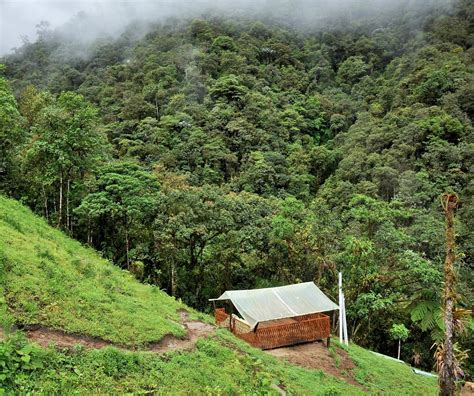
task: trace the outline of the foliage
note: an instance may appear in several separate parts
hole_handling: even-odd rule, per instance
[[[17,106],[16,100],[7,81],[3,75],[0,75],[0,191],[10,189],[15,176],[14,149],[16,143],[22,141],[22,132],[20,128],[21,116]],[[4,66],[0,63],[0,74],[3,74]]]
[[[26,187],[30,196],[42,190],[44,213],[46,217],[51,217],[48,199],[56,202],[55,194],[59,190],[57,202],[58,208],[55,212],[58,226],[62,225],[64,216],[67,230],[72,228],[70,206],[76,206],[76,203],[71,203],[71,190],[82,189],[87,174],[92,171],[106,150],[107,145],[103,135],[97,128],[97,110],[92,106],[80,95],[67,91],[56,98],[49,98],[44,102],[44,107],[37,111],[36,122],[30,127],[30,140],[24,149],[23,170],[27,180],[31,183]],[[27,104],[23,101],[23,110],[26,111]]]
[[[264,200],[252,194],[242,193],[238,194],[232,193],[226,194],[218,189],[205,186],[200,188],[184,187],[186,188],[167,191],[158,202],[158,213],[153,226],[154,234],[154,241],[157,251],[155,266],[161,268],[165,275],[170,271],[175,271],[176,275],[172,280],[172,292],[177,293],[196,305],[207,304],[199,299],[202,295],[199,291],[205,288],[207,295],[229,287],[237,281],[239,277],[248,278],[255,269],[255,263],[251,263],[255,254],[254,249],[262,243],[263,236],[259,234],[267,226],[265,217],[272,209]],[[192,279],[200,279],[194,283]]]
[[[409,331],[405,326],[404,324],[393,324],[390,330],[390,336],[395,340],[407,341],[406,340],[409,335]]]
[[[26,342],[26,341],[19,332],[0,343],[0,392],[5,388],[13,389],[23,381],[27,380],[34,372],[44,368],[43,357],[44,353],[38,347]]]
[[[131,264],[130,255],[130,245],[134,243],[133,237],[139,238],[139,234],[133,232],[138,226],[142,226],[153,217],[155,202],[158,198],[159,185],[156,179],[137,164],[124,162],[104,166],[99,170],[100,176],[94,181],[94,185],[90,187],[91,192],[82,200],[81,205],[74,211],[87,223],[88,235],[88,242],[92,242],[98,231],[100,239],[107,229],[114,235],[112,242],[117,241],[119,235],[123,236],[123,249],[117,248],[112,257],[117,264],[122,264],[119,258],[122,251],[125,251],[125,266],[129,269]]]

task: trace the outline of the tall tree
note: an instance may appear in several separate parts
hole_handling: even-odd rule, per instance
[[[440,396],[453,396],[455,393],[456,363],[454,353],[454,345],[453,341],[454,333],[454,323],[453,314],[456,297],[454,264],[455,260],[455,241],[454,218],[454,212],[457,207],[458,201],[458,196],[454,194],[445,193],[442,198],[442,203],[446,218],[446,255],[444,267],[444,285],[443,300],[445,332],[444,342],[441,352],[442,356],[438,369],[439,374]]]
[[[113,248],[114,242],[121,239],[120,247],[112,249],[116,252],[111,258],[117,263],[129,268],[132,262],[130,252],[138,236],[134,231],[142,226],[146,231],[146,225],[152,219],[159,192],[159,184],[155,176],[137,164],[130,162],[119,162],[106,165],[100,169],[100,174],[91,191],[84,199],[76,211],[83,223],[88,225],[88,243],[92,244],[93,240],[92,232],[97,229],[96,233],[100,238],[96,243],[105,245]]]
[[[48,193],[46,192],[50,187],[56,209],[56,225],[71,230],[72,226],[71,219],[72,210],[71,203],[71,194],[76,182],[83,181],[88,173],[102,160],[107,149],[107,145],[105,137],[98,125],[97,110],[80,95],[70,92],[65,92],[41,110],[37,120],[31,128],[31,141],[27,143],[24,167],[34,185],[38,185],[44,192],[44,204],[47,212]]]

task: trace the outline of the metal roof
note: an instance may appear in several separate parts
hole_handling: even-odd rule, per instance
[[[209,300],[214,301],[230,300],[241,315],[250,325],[253,329],[260,322],[293,317],[307,314],[330,311],[339,309],[338,305],[332,301],[312,282],[303,283],[269,288],[246,290],[232,290],[224,292],[219,298]]]

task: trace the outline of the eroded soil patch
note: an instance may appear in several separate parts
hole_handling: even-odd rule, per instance
[[[61,348],[70,348],[79,345],[89,348],[99,349],[108,346],[113,346],[120,349],[127,350],[132,349],[112,343],[98,338],[75,334],[69,334],[60,330],[55,330],[43,327],[33,327],[24,331],[28,339],[44,347],[52,345]],[[178,338],[173,335],[166,335],[163,339],[156,343],[151,343],[146,350],[158,353],[162,353],[179,350],[188,350],[193,349],[198,339],[210,335],[215,331],[215,327],[209,324],[199,321],[189,320],[189,315],[187,311],[179,311],[181,325],[188,331],[184,338]],[[2,337],[2,333],[0,333],[0,338]]]
[[[54,345],[60,348],[70,348],[79,344],[87,348],[92,348],[99,349],[108,346],[112,346],[112,343],[100,339],[81,335],[73,334],[69,334],[59,330],[55,330],[42,327],[26,330],[27,338],[43,347],[47,347],[51,345]]]
[[[354,363],[350,358],[346,351],[337,347],[332,349],[334,351],[331,356],[330,350],[321,342],[309,343],[269,350],[267,352],[272,355],[281,359],[286,360],[291,363],[297,365],[311,369],[319,369],[326,373],[341,379],[353,385],[361,387],[361,384],[354,379],[353,369],[356,367]]]
[[[150,349],[151,351],[160,353],[175,350],[186,350],[193,349],[196,342],[199,338],[207,336],[211,334],[215,331],[215,327],[200,321],[195,321],[189,320],[188,312],[184,310],[180,310],[179,312],[183,326],[187,329],[187,334],[184,339],[180,339],[172,335],[167,335],[158,343],[150,345]]]

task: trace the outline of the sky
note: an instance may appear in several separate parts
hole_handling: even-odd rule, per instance
[[[56,27],[66,22],[76,13],[85,7],[89,7],[93,6],[92,2],[83,2],[63,0],[49,1],[51,0],[0,0],[0,54],[3,54],[22,43],[21,36],[28,36],[32,42],[36,35],[36,25],[43,20],[49,21]]]
[[[218,0],[214,1],[208,0],[123,0],[117,1],[107,0],[0,0],[0,54],[8,53],[15,47],[21,46],[23,37],[27,36],[33,42],[36,37],[36,26],[42,21],[48,21],[53,29],[60,27],[81,11],[94,16],[91,21],[90,33],[99,30],[113,33],[135,18],[147,18],[183,14],[188,10],[206,9],[210,7],[214,8],[217,3],[228,5],[228,4],[235,3],[242,7],[250,6],[255,1],[247,0]]]
[[[396,7],[428,6],[434,2],[449,2],[454,0],[117,0],[0,0],[0,55],[10,52],[13,48],[21,46],[23,37],[28,37],[31,42],[36,39],[36,26],[42,21],[48,21],[52,29],[60,28],[83,10],[87,15],[80,31],[69,30],[79,38],[94,38],[102,34],[116,34],[121,32],[126,25],[136,19],[155,20],[169,16],[198,15],[209,10],[220,12],[246,13],[254,16],[259,12],[269,15],[285,18],[290,15],[296,20],[305,19],[315,20],[342,13],[349,17],[354,13],[364,9],[374,13]]]

